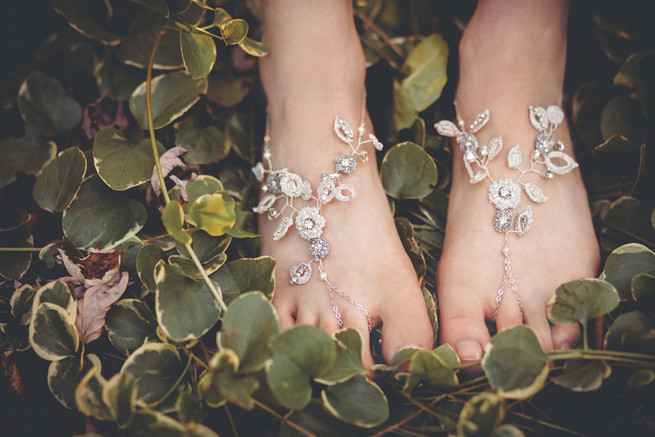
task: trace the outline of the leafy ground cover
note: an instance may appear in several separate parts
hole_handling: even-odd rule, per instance
[[[262,137],[265,102],[257,80],[256,58],[268,52],[259,40],[260,1],[122,0],[55,0],[6,6],[2,56],[0,148],[0,367],[0,435],[170,435],[174,436],[257,435],[449,435],[472,436],[571,435],[651,435],[655,426],[655,325],[655,196],[653,134],[655,111],[655,17],[646,0],[575,2],[572,7],[565,101],[603,255],[603,267],[598,278],[572,281],[555,290],[548,311],[551,322],[583,324],[584,342],[571,351],[543,351],[531,329],[517,326],[494,335],[477,371],[462,365],[448,344],[430,351],[403,349],[391,363],[383,363],[376,340],[372,342],[378,365],[368,379],[361,363],[361,337],[351,328],[329,335],[313,327],[299,326],[281,332],[269,299],[274,290],[275,259],[259,255],[253,208],[257,201],[258,184],[250,170],[257,160]],[[452,160],[447,142],[430,127],[435,120],[452,117],[459,36],[474,6],[471,1],[356,1],[355,17],[369,65],[367,88],[376,134],[390,147],[381,159],[380,174],[395,214],[398,232],[425,288],[425,299],[436,333],[438,312],[433,298],[435,270],[442,247]]]

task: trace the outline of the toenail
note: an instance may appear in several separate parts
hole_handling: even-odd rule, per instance
[[[562,342],[558,344],[556,348],[560,350],[566,350],[571,349],[571,345],[567,342]]]
[[[455,351],[463,363],[475,361],[480,361],[482,354],[482,350],[481,346],[477,341],[471,340],[463,340],[458,343],[455,347]]]

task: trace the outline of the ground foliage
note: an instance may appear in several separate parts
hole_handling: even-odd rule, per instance
[[[350,328],[331,336],[313,327],[299,326],[281,332],[269,299],[274,290],[274,259],[257,254],[258,239],[251,210],[257,199],[257,184],[251,173],[262,140],[264,99],[257,80],[256,58],[268,52],[259,42],[260,1],[120,0],[55,0],[48,2],[14,2],[4,10],[0,143],[0,347],[4,386],[0,394],[0,434],[5,435],[325,435],[445,435],[476,436],[653,434],[655,359],[655,199],[653,133],[655,113],[655,15],[646,0],[573,2],[571,19],[565,105],[571,121],[604,261],[599,278],[571,281],[557,289],[547,308],[551,322],[583,324],[584,342],[572,351],[544,352],[531,328],[515,327],[496,334],[485,351],[479,372],[466,370],[448,344],[429,351],[403,349],[386,365],[374,340],[375,376],[367,379],[361,358],[361,337]],[[398,232],[425,288],[426,304],[437,329],[433,279],[442,246],[452,159],[447,142],[430,127],[435,120],[452,117],[459,37],[473,8],[472,1],[355,1],[355,17],[370,68],[367,82],[371,114],[379,137],[390,147],[381,159],[381,176],[395,212]]]

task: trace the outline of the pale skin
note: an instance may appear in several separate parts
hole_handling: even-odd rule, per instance
[[[321,172],[333,171],[333,157],[347,151],[331,129],[336,114],[356,128],[360,118],[365,72],[364,57],[353,20],[351,1],[290,0],[282,1],[264,0],[263,40],[272,52],[260,61],[261,78],[268,99],[273,163],[276,168],[288,168],[317,187]],[[463,37],[460,49],[459,111],[467,121],[488,107],[492,120],[477,136],[484,145],[493,136],[502,135],[505,145],[519,143],[527,158],[534,145],[535,132],[528,122],[528,105],[560,104],[566,47],[567,1],[481,0]],[[411,345],[429,349],[434,345],[432,330],[416,275],[398,236],[374,159],[358,164],[356,171],[342,180],[356,188],[358,197],[349,202],[332,202],[322,209],[327,222],[323,235],[330,244],[330,255],[323,261],[331,281],[369,310],[374,325],[382,325],[382,351],[388,363],[400,348]],[[525,316],[522,321],[517,303],[508,295],[499,307],[497,323],[499,329],[524,322],[536,330],[545,348],[573,346],[579,335],[578,327],[548,326],[545,309],[547,300],[558,285],[576,277],[595,277],[598,264],[598,249],[579,171],[547,181],[526,179],[542,185],[550,201],[535,207],[535,225],[523,238],[511,241],[512,266],[522,294]],[[494,207],[488,204],[486,186],[470,184],[456,149],[445,243],[437,277],[441,342],[451,344],[464,361],[478,360],[489,338],[484,319],[493,319],[493,306],[502,271],[502,237],[490,225]],[[289,284],[289,267],[307,259],[307,243],[293,229],[279,242],[270,238],[278,224],[260,215],[261,252],[277,259],[276,288],[273,299],[282,330],[297,324],[314,325],[332,333],[339,328],[324,283],[316,276],[303,286]],[[371,367],[366,318],[345,300],[337,297],[344,324],[359,330],[364,340],[364,365]],[[504,177],[504,158],[491,163],[491,172]],[[555,137],[571,145],[567,126],[560,126]],[[366,149],[371,157],[376,152],[369,143]],[[373,128],[366,116],[367,135]],[[541,25],[540,38],[534,37]]]

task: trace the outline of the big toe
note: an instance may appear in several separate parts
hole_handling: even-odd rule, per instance
[[[483,349],[489,340],[489,332],[484,321],[483,313],[477,316],[466,314],[443,315],[440,320],[441,338],[441,343],[447,343],[451,345],[463,363],[475,362],[481,359]]]
[[[398,350],[408,346],[417,346],[421,348],[431,350],[434,344],[434,336],[432,327],[425,306],[422,301],[414,305],[410,305],[406,304],[401,307],[391,308],[382,314],[382,352],[387,363],[391,363],[393,357]]]

